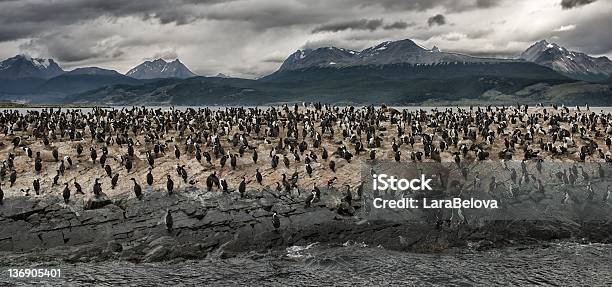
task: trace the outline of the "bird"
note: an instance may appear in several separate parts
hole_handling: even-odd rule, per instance
[[[171,233],[173,230],[173,218],[170,210],[168,209],[166,212],[165,219],[165,223],[167,232]]]
[[[309,208],[316,198],[316,193],[313,189],[313,191],[311,191],[310,195],[307,196],[305,200],[305,208]]]
[[[127,159],[126,157],[125,163],[125,167],[127,171],[127,173],[131,173],[130,172],[133,166],[132,160],[128,157]]]
[[[178,147],[175,144],[174,149],[175,156],[177,160],[180,159],[181,153]]]
[[[168,193],[170,196],[173,192],[174,187],[174,183],[170,175],[167,175],[167,186],[166,184]]]
[[[68,187],[69,184],[68,183],[64,183],[65,186],[62,193],[64,201],[64,203],[68,204],[70,197],[70,189]]]
[[[0,205],[3,205],[4,204],[3,199],[4,201],[4,191],[2,189],[2,185],[0,182]]]
[[[112,178],[112,169],[110,165],[106,164],[104,168],[107,175]]]
[[[111,189],[114,189],[116,186],[118,182],[119,176],[119,174],[117,173],[112,177],[111,182]]]
[[[102,192],[101,188],[101,184],[99,182],[99,178],[96,178],[93,187],[93,192],[95,197],[100,197]]]
[[[329,180],[328,180],[327,184],[327,188],[331,188],[337,180],[337,178],[335,175],[334,177]]]
[[[243,198],[245,197],[246,187],[245,177],[243,175],[241,182],[240,182],[238,190],[240,194],[241,198]]]
[[[60,177],[60,171],[58,170],[56,170],[56,174],[53,179],[52,186],[53,186],[57,185]]]
[[[34,178],[32,185],[33,183],[33,188],[37,196],[38,194],[39,196],[40,188],[40,181],[37,177],[35,180]]]
[[[75,190],[76,188],[75,194],[84,194],[82,190],[82,188],[80,184],[75,180],[74,182]]]
[[[336,172],[335,163],[335,161],[334,160],[330,160],[329,165],[330,170],[333,170],[331,171]]]
[[[142,194],[142,190],[141,186],[137,183],[136,179],[132,177],[132,178],[129,179],[134,182],[133,190],[135,195],[137,199],[141,200],[143,195]]]
[[[256,180],[258,183],[258,184],[262,185],[262,181],[263,179],[262,175],[259,170],[259,168],[256,168]]]
[[[280,221],[278,217],[277,212],[274,212],[272,216],[272,224],[276,231],[277,230],[280,228]]]
[[[93,147],[90,147],[90,157],[94,165],[96,162],[97,157],[97,153],[96,151]]]
[[[225,193],[228,193],[229,192],[228,187],[227,181],[225,179],[221,179],[220,181],[221,191]]]
[[[216,172],[214,172],[208,176],[206,180],[207,191],[211,191],[213,187],[218,181],[218,179],[216,175]]]
[[[17,178],[17,174],[16,170],[12,170],[9,178],[10,182],[10,186],[8,187],[13,187],[14,183],[15,183]]]
[[[258,159],[258,157],[257,150],[253,150],[252,158],[254,163],[256,164]]]
[[[154,183],[153,182],[152,167],[151,169],[150,167],[146,177],[146,181],[149,186],[150,186]]]

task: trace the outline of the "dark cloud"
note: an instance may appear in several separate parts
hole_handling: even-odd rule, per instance
[[[569,9],[585,5],[586,5],[594,2],[598,0],[562,0],[561,3],[562,8],[565,9]]]
[[[53,58],[61,62],[70,63],[79,62],[92,59],[114,59],[124,55],[124,51],[118,46],[116,42],[110,41],[98,41],[95,39],[89,39],[80,34],[74,35],[55,33],[51,33],[38,38],[34,38],[23,43],[18,47],[22,51],[37,55],[45,55]]]
[[[0,37],[0,41],[13,40],[35,35],[51,28],[62,26],[87,22],[104,17],[111,19],[126,17],[136,17],[146,20],[156,20],[163,24],[173,23],[177,25],[183,25],[193,22],[201,16],[199,9],[194,9],[197,5],[213,4],[224,2],[223,0],[196,1],[192,0],[157,0],[135,1],[109,0],[90,0],[86,1],[72,0],[57,1],[35,0],[24,0],[22,1],[0,1]],[[26,28],[19,27],[24,25]]]
[[[478,8],[489,8],[494,7],[498,5],[500,1],[498,0],[476,0],[475,5]]]
[[[415,25],[415,23],[409,23],[402,21],[397,21],[395,22],[384,26],[383,29],[387,30],[404,29]]]
[[[568,48],[587,53],[596,55],[612,53],[612,37],[609,36],[610,33],[608,27],[612,27],[612,17],[602,15],[601,17],[592,17],[584,20],[579,24],[573,30],[565,31],[561,33],[552,32],[544,37],[542,37],[543,39],[547,38],[562,45],[564,45]]]
[[[444,25],[446,24],[446,20],[445,16],[441,14],[438,14],[429,18],[428,18],[427,22],[429,26],[438,25]]]
[[[319,26],[312,30],[312,33],[327,32],[335,32],[352,29],[353,30],[367,30],[372,31],[377,29],[382,26],[384,20],[380,19],[361,19],[359,20],[355,20],[340,22],[332,23]]]
[[[376,1],[364,0],[359,0],[363,6],[372,6],[379,5],[386,9],[395,11],[399,10],[408,11],[423,11],[434,8],[441,7],[447,12],[459,12],[480,9],[485,9],[497,6],[504,0],[380,0]]]

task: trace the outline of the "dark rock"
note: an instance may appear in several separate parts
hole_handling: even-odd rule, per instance
[[[111,251],[112,252],[119,252],[123,251],[123,247],[119,242],[115,241],[109,241],[107,245],[107,250]]]
[[[103,193],[98,197],[96,197],[92,194],[85,200],[84,209],[98,209],[106,206],[107,205],[111,204],[113,202],[106,196],[107,195]]]

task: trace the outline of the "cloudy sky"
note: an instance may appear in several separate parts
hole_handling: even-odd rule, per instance
[[[513,57],[537,40],[544,39],[590,54],[612,56],[612,38],[609,31],[612,26],[612,0],[201,0],[134,0],[130,1],[108,0],[0,0],[0,58],[4,59],[20,53],[36,56],[53,58],[65,69],[86,66],[97,66],[125,72],[142,61],[161,57],[170,60],[178,58],[197,74],[210,75],[221,73],[242,77],[256,78],[274,71],[288,55],[299,49],[334,45],[340,47],[360,50],[383,41],[409,38],[428,49],[435,45],[444,51],[452,51],[484,56]]]

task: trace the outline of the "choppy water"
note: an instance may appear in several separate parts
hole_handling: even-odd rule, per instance
[[[223,110],[232,106],[149,106],[146,108],[161,109],[165,111],[172,109],[183,111],[189,108],[197,109],[202,108],[208,108],[212,110]],[[421,110],[428,111],[435,109],[439,110],[452,109],[457,109],[457,106],[440,106],[436,107],[418,106],[403,106],[401,107],[395,107],[395,108],[404,110],[413,111]],[[44,109],[48,110],[51,108],[33,108],[0,108],[0,112],[8,110],[16,110],[22,113],[27,113],[27,111],[40,111]],[[612,107],[590,107],[590,111],[598,113],[612,113]],[[79,110],[84,113],[91,112],[93,108],[74,108],[66,107],[61,110]],[[112,106],[107,109],[121,109],[123,108],[130,109],[135,106]],[[267,108],[269,106],[264,105],[260,106],[239,106],[245,108],[253,108],[257,107],[261,109]],[[462,106],[461,109],[469,109],[469,106]],[[576,107],[568,107],[572,109]],[[59,108],[54,108],[52,109],[56,110]]]
[[[612,245],[593,244],[587,245],[572,243],[554,243],[546,246],[515,247],[484,251],[466,250],[437,254],[408,253],[357,244],[330,247],[316,244],[263,254],[247,254],[228,259],[210,259],[172,263],[136,264],[121,262],[85,263],[55,266],[62,269],[62,278],[39,280],[10,280],[3,274],[0,285],[28,286],[32,284],[55,286],[109,286],[113,285],[132,286],[140,285],[151,286],[159,285],[190,286],[198,285],[207,286],[399,286],[505,286],[513,285],[566,286],[612,286]]]

